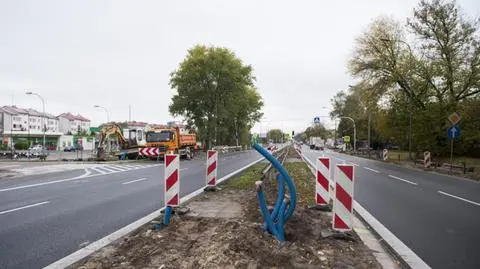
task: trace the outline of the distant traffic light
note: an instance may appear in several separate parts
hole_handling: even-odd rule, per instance
[[[292,131],[292,137],[296,134],[294,133],[296,132]]]

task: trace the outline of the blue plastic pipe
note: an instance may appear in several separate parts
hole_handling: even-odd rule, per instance
[[[166,226],[169,225],[172,211],[172,207],[171,206],[167,206],[165,209],[163,224]]]
[[[277,178],[278,196],[272,212],[270,216],[272,220],[272,222],[276,222],[277,221],[279,212],[282,212],[283,215],[285,213],[279,210],[285,195],[285,188],[284,184],[285,184],[283,177],[280,173],[279,175],[278,173]],[[264,229],[267,230],[267,224],[265,221],[264,225]]]
[[[262,214],[265,218],[267,226],[267,231],[268,231],[278,238],[278,233],[276,228],[274,225],[267,208],[266,202],[263,191],[262,182],[257,182],[256,186],[257,190],[257,195],[259,202],[260,209]]]
[[[282,175],[286,182],[289,189],[290,195],[290,205],[286,213],[286,219],[288,219],[293,213],[296,207],[296,189],[294,184],[290,177],[285,169],[276,158],[267,151],[261,146],[258,144],[254,144],[253,146],[255,150],[256,150],[268,160],[279,172]]]

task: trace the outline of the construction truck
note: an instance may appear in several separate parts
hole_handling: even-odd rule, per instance
[[[99,134],[100,136],[96,156],[98,160],[106,160],[106,152],[112,153],[120,158],[123,156],[132,159],[137,157],[139,148],[135,133],[137,130],[132,130],[127,139],[124,135],[121,127],[113,123],[108,124],[104,125]]]
[[[324,150],[324,140],[320,137],[310,137],[309,146],[310,144],[310,149],[319,150]]]
[[[182,157],[189,158],[193,158],[194,151],[196,144],[196,135],[188,133],[184,130],[183,133],[179,127],[168,127],[164,126],[166,127],[152,129],[146,132],[146,143],[145,147],[149,148],[151,147],[158,148],[160,156],[170,153],[174,154],[178,154]]]

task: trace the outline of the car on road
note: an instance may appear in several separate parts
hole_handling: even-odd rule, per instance
[[[63,151],[66,152],[75,152],[76,150],[77,149],[73,146],[69,147],[65,147]]]

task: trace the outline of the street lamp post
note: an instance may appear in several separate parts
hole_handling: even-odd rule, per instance
[[[46,138],[45,134],[46,130],[45,117],[46,119],[45,108],[45,102],[42,96],[37,93],[35,93],[30,91],[25,93],[28,95],[34,95],[38,97],[39,97],[42,102],[43,112],[42,118],[43,140],[43,150],[47,149],[46,148],[45,146],[46,142]]]
[[[409,156],[410,160],[413,160],[412,153],[412,107],[413,97],[413,93],[409,88],[409,93],[408,91],[409,97],[409,132],[408,136],[409,152]],[[399,39],[400,40],[395,40],[406,45],[409,51],[411,57],[414,57],[413,51],[411,47],[406,41]],[[380,40],[384,42],[390,42],[393,40],[386,38],[381,38]]]
[[[109,117],[109,113],[107,109],[105,107],[98,105],[94,105],[94,108],[101,108],[105,111],[106,115],[107,123],[111,122],[110,121]]]
[[[354,119],[350,117],[343,116],[339,118],[341,118],[348,119],[352,121],[354,129],[354,143],[353,148],[354,146],[354,152],[356,152],[356,125]]]

